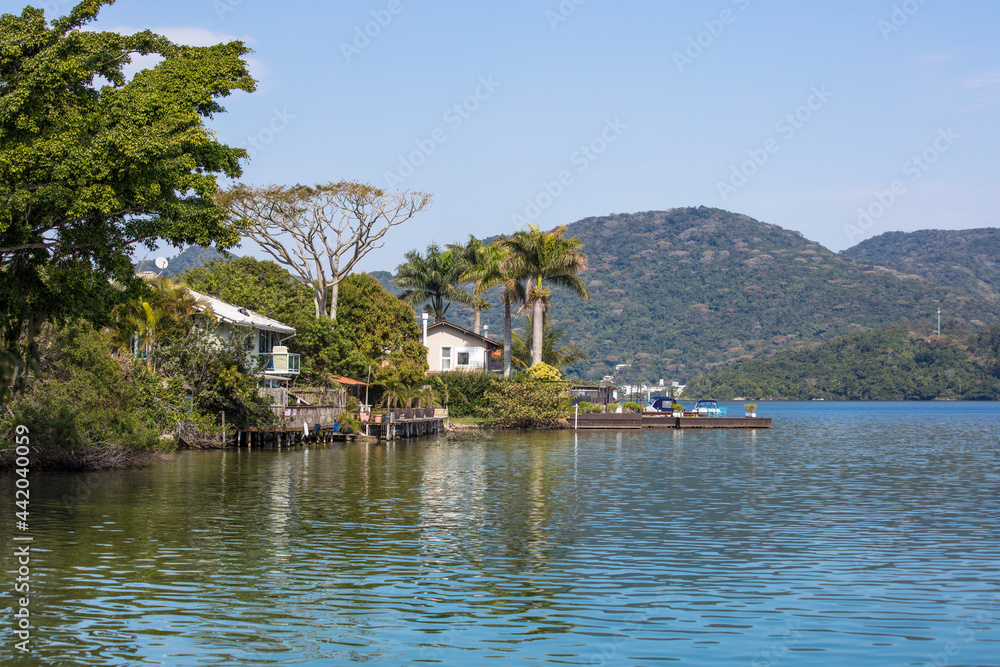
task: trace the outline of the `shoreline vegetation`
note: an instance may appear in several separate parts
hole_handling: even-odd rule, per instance
[[[165,460],[168,456],[181,450],[174,449],[159,451],[136,450],[121,446],[108,444],[87,446],[75,449],[66,449],[52,446],[32,447],[30,459],[32,472],[90,472],[139,468],[144,467],[158,460]],[[14,471],[16,458],[13,448],[0,450],[0,472]]]
[[[0,151],[4,196],[0,198],[0,464],[9,459],[16,428],[29,430],[37,469],[96,470],[137,466],[177,449],[221,446],[238,429],[275,425],[286,406],[262,395],[283,385],[340,390],[339,377],[361,382],[375,408],[448,406],[454,418],[478,420],[471,428],[565,428],[572,409],[564,373],[625,383],[624,367],[636,378],[692,377],[686,394],[717,398],[1000,399],[1000,330],[995,289],[970,298],[921,278],[848,260],[793,232],[719,209],[700,207],[590,218],[545,232],[532,223],[510,235],[409,251],[390,285],[354,269],[395,227],[423,214],[434,198],[425,192],[391,192],[353,181],[259,187],[238,182],[249,152],[220,143],[208,123],[233,91],[255,91],[242,41],[205,47],[180,46],[148,31],[127,35],[88,29],[108,0],[76,4],[65,18],[47,17],[38,7],[0,16],[0,49],[9,56],[0,70]],[[454,304],[480,340],[480,326],[503,331],[502,377],[481,373],[428,374],[430,365],[415,310],[441,323]],[[222,255],[202,265],[192,262],[176,277],[138,276],[131,259],[138,247],[213,248]],[[193,291],[222,301],[247,317],[253,312],[283,325],[280,343],[251,320],[228,321],[229,331]],[[253,240],[274,262],[224,254],[245,240]],[[928,333],[930,307],[949,310],[943,335]],[[161,57],[133,77],[126,69],[131,53]],[[441,347],[440,365],[451,369],[451,347]],[[347,400],[349,427],[360,396]],[[512,328],[518,316],[528,324],[519,336]],[[219,177],[236,183],[223,190]]]

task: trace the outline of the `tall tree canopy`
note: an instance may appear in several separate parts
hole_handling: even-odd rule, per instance
[[[134,279],[130,257],[137,243],[152,249],[161,239],[171,243],[231,246],[240,236],[224,210],[213,203],[218,191],[216,176],[238,177],[245,151],[216,142],[204,121],[224,109],[217,101],[235,90],[254,91],[255,85],[243,58],[249,50],[239,41],[202,48],[177,45],[147,30],[131,35],[90,31],[85,28],[111,0],[88,0],[75,6],[69,15],[47,23],[42,10],[27,6],[20,15],[0,15],[0,331],[3,347],[16,351],[41,321],[81,315],[106,323],[113,306],[144,288]],[[124,70],[133,55],[161,55],[162,61],[128,79]],[[123,293],[109,285],[109,277],[130,288]]]
[[[460,288],[466,266],[455,250],[441,250],[437,244],[433,243],[427,247],[425,257],[415,250],[408,251],[405,256],[406,262],[397,268],[397,277],[394,282],[397,286],[407,289],[400,298],[405,302],[415,306],[427,301],[426,311],[433,314],[435,323],[444,321],[446,313],[452,302],[472,304],[474,300],[472,295]]]
[[[491,246],[485,244],[471,234],[468,241],[465,245],[457,244],[449,244],[448,249],[456,254],[463,264],[462,279],[473,283],[472,301],[470,305],[474,312],[473,332],[480,335],[481,325],[481,315],[483,310],[488,310],[491,305],[484,297],[484,293],[491,285],[489,280],[485,276],[488,271],[491,254]]]
[[[256,187],[239,184],[222,194],[218,200],[245,229],[245,233],[276,261],[289,269],[314,291],[315,317],[337,319],[339,285],[368,253],[384,244],[383,238],[390,229],[408,220],[431,204],[431,195],[423,193],[389,193],[366,184],[343,181],[313,186],[272,186]]]
[[[527,279],[527,296],[526,305],[532,308],[532,365],[542,362],[544,317],[549,304],[550,289],[543,285],[543,280],[570,289],[584,299],[589,299],[589,293],[585,284],[578,274],[587,269],[587,257],[581,251],[582,243],[578,237],[563,238],[567,226],[561,226],[549,232],[542,232],[537,226],[529,224],[527,231],[519,231],[510,237],[501,240],[501,245],[510,252],[504,261],[507,272]]]
[[[502,286],[502,301],[504,308],[503,350],[504,368],[504,377],[509,377],[512,370],[512,347],[513,343],[512,332],[512,304],[525,302],[526,294],[521,275],[515,273],[509,269],[509,249],[504,244],[504,238],[502,237],[482,250],[476,265],[467,265],[462,277],[474,281],[481,291],[497,286]]]

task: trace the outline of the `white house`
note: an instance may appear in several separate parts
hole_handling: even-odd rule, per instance
[[[300,373],[300,354],[290,353],[284,343],[296,334],[296,330],[278,321],[210,296],[188,289],[192,296],[210,306],[220,326],[218,335],[227,340],[237,331],[241,336],[249,333],[254,343],[249,352],[252,359],[263,364],[263,376],[262,387],[282,387],[287,381]]]
[[[424,344],[428,350],[428,360],[429,372],[466,371],[495,371],[501,369],[502,344],[446,321],[441,321],[426,327],[424,335]]]

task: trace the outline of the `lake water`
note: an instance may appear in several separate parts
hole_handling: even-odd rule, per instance
[[[497,433],[492,438],[434,439],[391,445],[346,445],[276,451],[185,452],[140,471],[34,476],[31,480],[32,653],[17,664],[150,665],[526,664],[689,665],[1000,665],[1000,403],[772,403],[759,406],[758,415],[775,417],[772,430]],[[4,573],[0,657],[13,656],[14,559],[8,546],[0,557]],[[13,534],[13,479],[0,480],[2,535]]]

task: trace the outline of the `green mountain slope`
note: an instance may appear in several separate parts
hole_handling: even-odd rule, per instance
[[[926,230],[914,232],[888,232],[872,238],[844,251],[841,255],[855,260],[883,266],[905,273],[919,275],[939,284],[970,294],[992,299],[1000,298],[1000,228],[982,228],[966,230]]]
[[[204,248],[193,244],[182,250],[175,256],[168,258],[168,267],[162,274],[173,277],[178,275],[190,268],[197,268],[215,259],[220,259],[225,256],[213,248]],[[136,264],[136,271],[159,271],[152,260],[146,260]]]
[[[581,237],[590,267],[584,275],[593,298],[588,303],[557,289],[553,291],[551,318],[567,330],[567,342],[581,346],[591,359],[571,367],[571,373],[591,380],[614,374],[616,365],[630,363],[616,374],[616,380],[683,380],[725,365],[869,328],[878,328],[901,320],[929,322],[940,306],[947,315],[975,327],[998,322],[1000,303],[963,294],[925,279],[866,264],[839,255],[795,232],[719,209],[700,207],[588,218],[569,225],[568,235]],[[499,335],[503,324],[499,307],[484,315],[494,337]],[[467,327],[472,316],[459,310],[454,319]]]
[[[929,336],[895,327],[859,332],[805,349],[784,351],[769,357],[747,361],[693,379],[684,390],[684,395],[694,398],[709,396],[720,399],[742,398],[749,400],[805,400],[821,398],[827,400],[931,400],[935,399],[1000,400],[1000,327],[992,327],[973,335]]]

